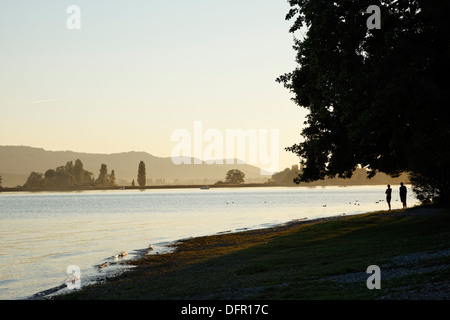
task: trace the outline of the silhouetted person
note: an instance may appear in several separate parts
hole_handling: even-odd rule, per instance
[[[399,189],[400,194],[400,198],[403,205],[403,209],[405,209],[407,205],[406,204],[407,189],[403,184],[403,182],[401,182],[400,185],[401,185]]]
[[[385,192],[386,196],[386,200],[388,204],[389,208],[390,211],[391,209],[391,198],[392,190],[389,184],[386,186],[388,187]]]

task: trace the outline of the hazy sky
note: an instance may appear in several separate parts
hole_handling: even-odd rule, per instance
[[[297,162],[297,157],[283,150],[300,140],[300,131],[306,112],[290,100],[291,95],[282,85],[274,82],[278,76],[295,68],[295,53],[292,48],[293,36],[288,32],[291,22],[283,20],[290,7],[286,0],[94,0],[39,0],[2,0],[0,15],[0,145],[22,145],[40,147],[50,150],[70,150],[82,152],[110,153],[136,150],[148,152],[157,156],[169,156],[176,143],[170,139],[176,129],[184,128],[194,133],[194,120],[202,121],[204,130],[212,128],[223,132],[227,129],[279,129],[280,169]],[[66,22],[70,15],[65,11],[69,5],[77,5],[81,11],[81,30],[67,29]]]

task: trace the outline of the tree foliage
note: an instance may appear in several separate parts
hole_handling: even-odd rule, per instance
[[[290,168],[286,168],[282,171],[273,174],[271,178],[271,181],[277,184],[282,185],[293,185],[294,183],[294,179],[299,175],[300,171],[298,165],[295,165]]]
[[[114,170],[112,170],[111,174],[108,174],[106,165],[102,163],[98,178],[94,180],[92,173],[84,169],[81,160],[77,159],[74,165],[72,161],[67,162],[65,166],[60,166],[54,169],[48,169],[44,174],[36,172],[31,173],[23,187],[28,188],[62,187],[66,188],[69,187],[100,186],[116,186],[116,180]]]
[[[225,183],[230,184],[240,184],[244,183],[245,173],[237,169],[232,169],[228,171],[225,178]]]
[[[298,155],[304,169],[295,182],[323,179],[327,176],[350,177],[358,164],[367,168],[371,178],[378,170],[395,177],[402,172],[411,172],[416,191],[420,192],[420,183],[430,186],[442,198],[449,198],[450,166],[450,114],[448,110],[450,89],[450,20],[447,16],[450,11],[450,2],[443,0],[390,0],[382,1],[364,0],[342,1],[316,0],[290,0],[291,9],[285,18],[293,21],[291,32],[307,31],[303,39],[295,39],[294,47],[297,52],[298,67],[292,72],[280,76],[277,80],[293,93],[293,101],[309,111],[302,133],[303,141],[286,149]],[[381,29],[368,29],[366,23],[370,15],[365,12],[369,5],[378,5],[381,9]]]
[[[145,163],[142,161],[140,161],[138,168],[138,172],[137,181],[139,185],[140,186],[142,187],[146,185],[146,172]]]
[[[113,170],[112,170],[110,175],[109,178],[109,185],[112,186],[116,186],[117,184],[115,175],[115,171]]]
[[[75,185],[80,186],[84,184],[85,175],[85,171],[83,167],[83,164],[80,159],[78,159],[75,161],[75,165],[73,166],[72,173]]]
[[[31,172],[25,184],[24,183],[24,187],[29,188],[39,187],[43,186],[43,177],[42,173],[32,172]]]
[[[107,165],[102,163],[99,172],[99,174],[96,180],[96,184],[104,186],[104,185],[108,185],[109,178],[108,174]]]

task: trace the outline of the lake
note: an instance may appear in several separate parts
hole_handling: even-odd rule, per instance
[[[310,187],[212,188],[208,190],[194,189],[162,189],[101,191],[22,193],[0,193],[0,299],[26,299],[38,292],[59,286],[67,279],[66,268],[72,264],[80,268],[82,285],[123,270],[123,267],[112,265],[98,270],[98,265],[106,261],[113,262],[112,256],[124,251],[129,253],[124,259],[136,259],[142,250],[153,244],[154,248],[153,254],[167,252],[167,245],[183,238],[268,227],[300,219],[310,219],[344,214],[349,215],[387,209],[384,193],[386,186],[349,186],[345,187]],[[392,201],[392,209],[401,209],[398,190],[394,185]],[[408,206],[418,203],[412,191],[408,188]]]

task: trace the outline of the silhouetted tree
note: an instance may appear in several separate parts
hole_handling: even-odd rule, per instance
[[[53,169],[48,169],[44,174],[44,178],[45,182],[43,184],[46,186],[52,186],[56,185],[56,180],[57,174],[55,170]]]
[[[112,170],[110,175],[109,178],[109,185],[112,186],[116,186],[116,179],[114,170]]]
[[[88,185],[93,182],[92,173],[83,169],[83,165],[81,161],[77,159],[74,166],[72,161],[67,162],[65,166],[60,166],[54,169],[48,169],[43,176],[41,173],[32,172],[23,187],[68,187]],[[110,180],[106,180],[107,182]]]
[[[450,78],[450,20],[447,16],[450,11],[450,1],[432,0],[393,0],[379,1],[365,0],[343,1],[315,0],[290,0],[291,9],[285,18],[294,20],[290,32],[297,32],[303,27],[306,33],[303,38],[295,39],[298,67],[290,73],[280,76],[277,80],[293,93],[293,101],[309,111],[302,134],[303,141],[286,149],[300,156],[303,170],[295,182],[320,180],[328,176],[350,177],[358,164],[368,169],[370,178],[379,170],[394,177],[401,172],[411,172],[416,179],[410,179],[415,184],[433,187],[435,193],[444,199],[450,199],[450,132],[449,128]],[[381,29],[368,29],[366,22],[370,15],[365,12],[369,6],[375,4],[381,8]],[[419,193],[421,188],[415,188]]]
[[[237,169],[232,169],[227,172],[225,180],[225,183],[230,184],[239,184],[244,183],[245,173]]]
[[[294,183],[294,178],[298,176],[300,172],[298,166],[299,165],[294,165],[290,168],[285,168],[283,171],[273,174],[271,180],[276,183],[278,184],[285,185],[293,185]]]
[[[84,170],[84,176],[83,181],[84,179],[84,185],[91,185],[95,184],[94,177],[93,178],[93,173],[88,171]]]
[[[41,187],[42,185],[43,175],[42,173],[32,172],[31,172],[25,184],[24,185],[25,188],[32,188]]]
[[[73,161],[68,161],[66,164],[66,171],[70,174],[72,175],[73,173],[73,167],[74,169]]]
[[[65,166],[61,166],[56,168],[55,173],[56,171],[56,174],[54,178],[54,185],[59,186],[65,187],[69,187],[73,186],[73,181],[74,183],[73,177],[70,170],[71,170],[71,166],[69,162]]]
[[[54,169],[50,169],[46,171],[44,175],[45,179],[50,180],[55,178],[56,176],[56,171]]]
[[[142,187],[146,185],[146,172],[145,163],[142,161],[140,161],[138,169],[138,172],[137,181],[139,185],[140,186]]]
[[[83,168],[83,164],[80,159],[78,159],[75,162],[75,166],[74,164],[72,172],[73,176],[75,185],[80,186],[84,185],[85,171]]]
[[[109,185],[107,169],[107,165],[105,164],[101,164],[99,175],[96,180],[96,184],[99,185],[104,186]]]

